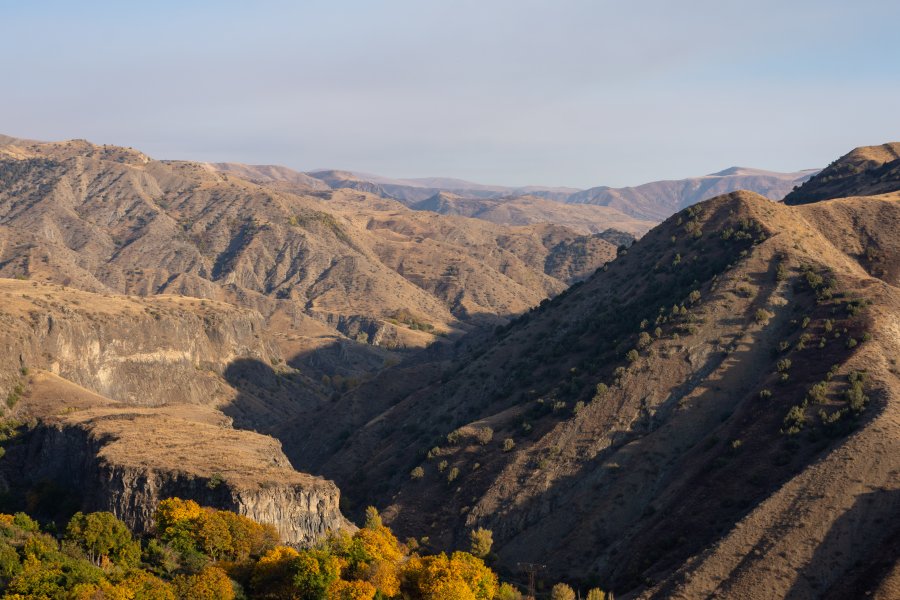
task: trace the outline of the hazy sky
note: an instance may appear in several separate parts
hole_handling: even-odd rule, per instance
[[[623,185],[709,173],[734,165],[783,170],[822,166],[853,147],[900,139],[900,1],[813,1],[565,0],[252,1],[56,2],[0,0],[0,52],[3,56],[0,95],[0,133],[46,140],[77,138],[136,147],[155,157],[281,164],[303,170],[324,167],[367,171],[395,177],[450,176],[490,183],[587,186]]]

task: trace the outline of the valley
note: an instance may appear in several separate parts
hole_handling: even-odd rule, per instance
[[[320,543],[330,531],[354,534],[372,505],[412,553],[466,550],[476,529],[492,533],[488,564],[511,582],[522,579],[522,563],[543,564],[545,584],[566,581],[632,598],[892,596],[897,589],[900,450],[900,327],[900,182],[896,144],[856,149],[823,170],[783,174],[735,168],[703,178],[620,189],[508,188],[448,180],[393,180],[338,171],[300,173],[282,167],[156,160],[137,150],[76,140],[50,143],[0,139],[0,391],[6,399],[0,475],[2,512],[25,511],[43,522],[66,522],[75,511],[110,511],[137,534],[152,534],[159,503],[176,496],[272,526],[283,543],[301,548]]]

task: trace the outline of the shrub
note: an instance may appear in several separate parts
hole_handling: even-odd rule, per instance
[[[416,466],[418,467],[413,468],[410,474],[411,479],[416,480],[422,479],[424,476],[424,469],[420,466]]]
[[[852,411],[858,413],[862,411],[869,400],[868,396],[864,392],[864,385],[865,373],[857,371],[852,371],[848,377],[850,384],[849,388],[845,392],[845,398],[849,404]]]
[[[783,421],[782,433],[793,435],[800,432],[806,421],[805,411],[801,406],[797,405],[791,407]]]
[[[760,399],[766,400],[772,397],[772,393],[769,389],[764,389],[759,392],[759,395]]]
[[[505,438],[502,445],[502,450],[505,452],[509,452],[515,448],[515,441],[511,438]]]
[[[606,595],[601,589],[597,588],[592,588],[587,592],[586,596],[586,600],[606,600]]]
[[[757,309],[755,313],[755,320],[757,324],[764,325],[768,323],[773,314],[768,311],[764,309]]]
[[[647,347],[652,343],[652,339],[650,335],[646,332],[642,331],[638,337],[638,348],[643,349]]]
[[[785,358],[780,360],[776,364],[776,368],[779,373],[783,373],[787,372],[790,368],[792,364],[790,359]]]
[[[630,349],[626,354],[626,359],[631,363],[632,363],[638,360],[639,356],[639,354],[636,349]]]
[[[596,385],[594,399],[595,401],[600,399],[606,395],[608,391],[608,386],[604,383],[601,382]]]
[[[827,382],[821,381],[812,386],[808,392],[808,396],[811,402],[822,403],[827,399]]]
[[[458,478],[460,472],[458,468],[457,467],[453,467],[449,472],[447,479],[448,483],[451,483]]]
[[[489,427],[484,427],[478,429],[476,433],[476,438],[480,444],[485,445],[489,443],[493,438],[493,430]]]

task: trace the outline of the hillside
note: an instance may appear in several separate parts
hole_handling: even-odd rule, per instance
[[[235,511],[274,526],[286,542],[305,545],[321,539],[327,531],[351,527],[339,511],[339,491],[333,482],[295,471],[275,438],[232,427],[232,423],[275,422],[298,413],[294,405],[324,402],[322,385],[283,365],[277,373],[277,388],[290,388],[291,394],[270,393],[253,397],[233,386],[235,366],[249,361],[282,363],[275,345],[259,336],[264,321],[259,313],[218,302],[175,296],[158,296],[148,299],[94,293],[29,281],[0,279],[0,395],[5,401],[0,409],[0,505],[5,512],[26,510],[46,520],[68,519],[75,510],[109,510],[141,532],[151,528],[150,517],[159,501],[174,495]]]
[[[303,432],[297,422],[281,431],[289,455],[300,457],[313,446],[338,447],[337,453],[310,454],[303,466],[334,478],[351,498],[378,498],[402,533],[425,533],[437,546],[461,546],[472,526],[492,528],[500,566],[514,573],[521,562],[545,563],[548,571],[641,597],[839,597],[890,588],[900,533],[892,516],[900,507],[900,371],[894,358],[900,349],[897,228],[889,226],[900,218],[900,194],[847,198],[799,207],[784,206],[748,192],[736,192],[699,204],[667,219],[601,272],[499,331],[495,339],[463,349],[455,360],[433,365],[431,385],[405,384],[403,370],[387,373],[337,402],[335,428],[353,435],[343,442],[324,432]]]
[[[817,172],[813,170],[785,173],[738,167],[733,167],[707,176],[654,182],[627,188],[596,187],[584,190],[535,186],[517,187],[486,185],[448,178],[392,179],[375,175],[333,170],[300,173],[283,167],[228,164],[210,165],[225,172],[240,173],[256,182],[278,188],[290,186],[313,190],[318,184],[333,189],[353,189],[398,202],[415,209],[436,212],[440,214],[469,216],[504,225],[520,225],[536,223],[550,223],[566,226],[583,233],[595,233],[612,228],[639,235],[675,212],[700,201],[735,190],[749,190],[777,201]]]
[[[751,191],[775,200],[779,200],[818,171],[814,170],[801,171],[793,173],[781,173],[737,167],[733,167],[707,176],[675,180],[658,181],[632,187],[619,188],[599,187],[572,194],[566,199],[566,203],[599,205],[614,208],[630,216],[641,219],[659,221],[686,207],[718,195],[740,190]]]
[[[390,358],[395,350],[425,347],[446,334],[452,335],[483,325],[500,323],[564,289],[567,284],[592,272],[613,256],[615,247],[602,239],[581,235],[563,227],[502,227],[469,218],[427,219],[397,203],[349,190],[326,191],[311,189],[304,178],[275,169],[227,167],[225,174],[201,163],[155,161],[133,149],[95,145],[79,140],[59,143],[8,142],[0,151],[0,275],[50,281],[95,292],[144,295],[177,294],[233,303],[260,311],[268,323],[290,323],[291,333],[278,326],[279,343],[301,352],[338,344],[358,355],[356,361],[364,372]],[[267,187],[244,179],[266,179]],[[354,350],[350,341],[368,345]],[[267,186],[274,179],[283,187]]]
[[[590,205],[570,205],[533,196],[513,196],[489,199],[464,197],[448,192],[440,192],[424,200],[410,205],[411,209],[434,212],[446,215],[457,215],[471,217],[502,225],[521,225],[548,223],[564,226],[583,234],[596,234],[611,229],[627,232],[636,237],[641,235],[655,225],[656,221],[636,219],[610,207]]]
[[[892,191],[900,188],[900,143],[895,142],[876,146],[860,147],[841,157],[784,198],[786,204],[806,204],[825,199],[851,195],[875,195]]]

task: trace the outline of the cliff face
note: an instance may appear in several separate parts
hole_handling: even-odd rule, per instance
[[[230,510],[275,527],[285,543],[297,546],[313,545],[329,531],[352,527],[339,512],[339,490],[333,482],[294,471],[275,440],[252,432],[230,429],[230,420],[219,412],[203,407],[170,407],[137,409],[112,403],[102,408],[87,408],[77,401],[62,408],[63,416],[44,415],[30,433],[17,462],[22,472],[12,476],[34,490],[51,481],[58,492],[66,493],[82,511],[110,510],[137,532],[153,528],[153,513],[160,501],[172,497],[195,500],[202,505]],[[78,393],[78,389],[47,373],[33,377],[33,403],[40,413],[43,398]],[[90,400],[86,391],[79,400]]]
[[[13,280],[0,280],[0,296],[4,301],[0,313],[4,331],[0,334],[2,363],[8,379],[22,366],[46,369],[108,398],[133,404],[156,405],[175,403],[216,403],[230,394],[220,376],[230,363],[239,358],[251,358],[267,362],[278,355],[277,349],[259,335],[265,324],[260,314],[221,303],[188,298],[160,297],[149,299],[103,296],[60,287]]]

